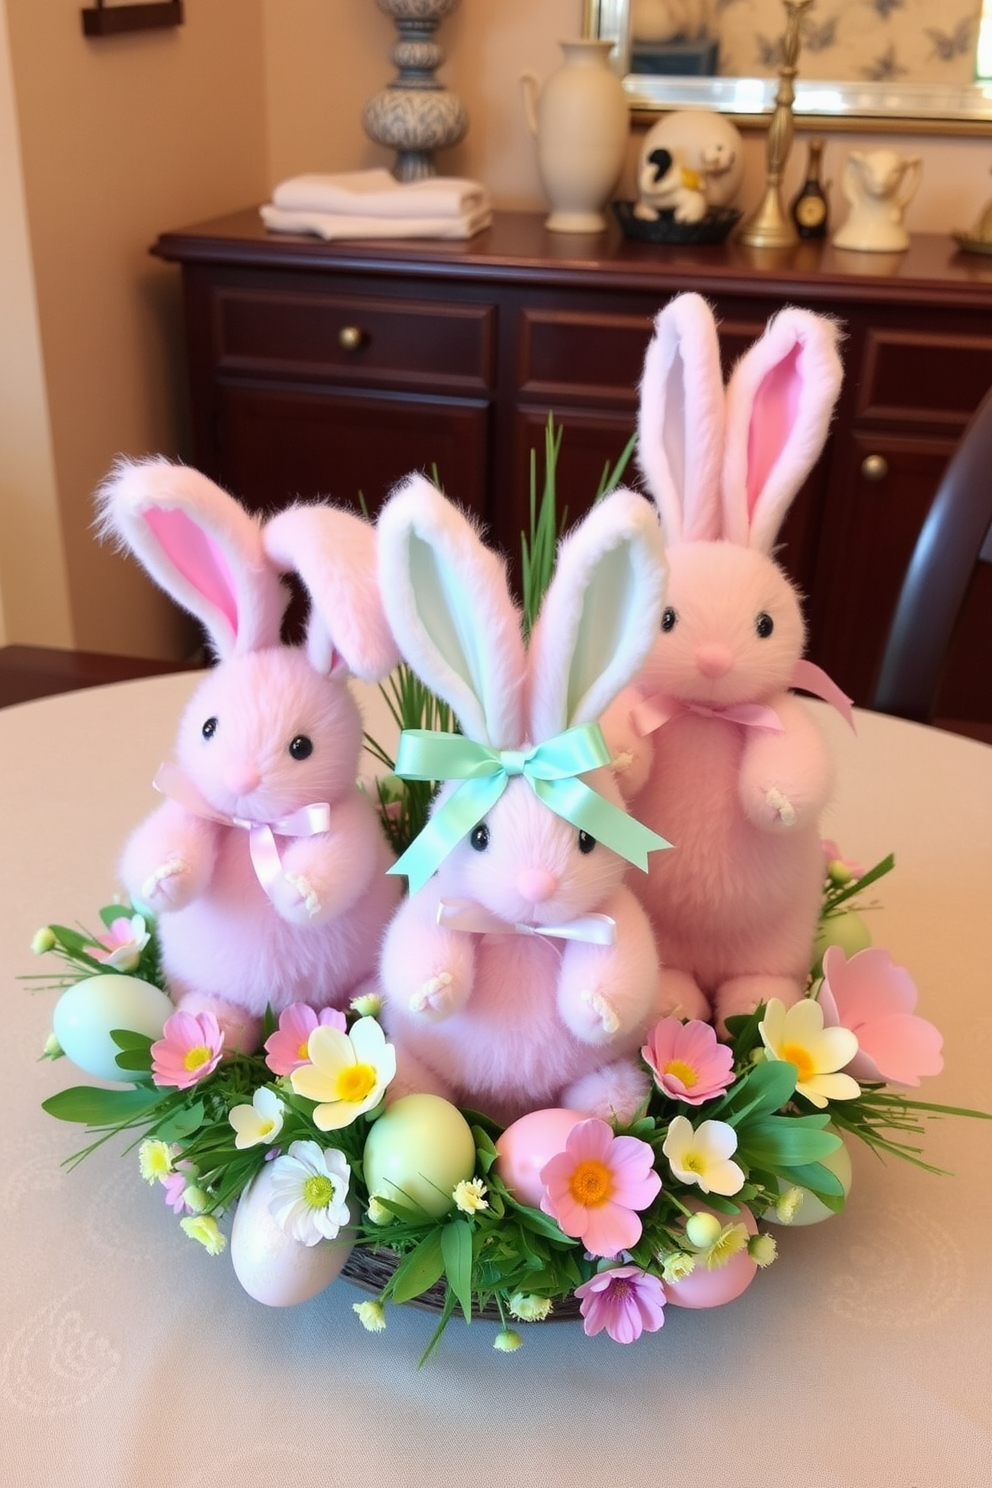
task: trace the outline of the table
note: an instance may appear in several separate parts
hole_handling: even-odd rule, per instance
[[[46,1117],[39,1101],[76,1080],[68,1064],[37,1063],[55,998],[15,979],[39,970],[28,949],[34,929],[52,918],[89,923],[115,888],[114,861],[128,830],[154,802],[150,782],[196,677],[179,675],[89,690],[10,708],[0,715],[4,1007],[5,1019],[4,1181],[0,1184],[0,1485],[4,1488],[228,1488],[287,1483],[309,1488],[378,1483],[394,1488],[503,1488],[599,1488],[611,1481],[646,1488],[977,1488],[992,1481],[992,1184],[992,1125],[951,1119],[931,1125],[925,1152],[957,1176],[939,1177],[855,1151],[855,1187],[846,1213],[824,1225],[778,1233],[781,1257],[736,1303],[707,1313],[670,1309],[664,1329],[628,1348],[582,1336],[580,1323],[532,1325],[516,1355],[494,1353],[490,1323],[451,1324],[435,1359],[416,1370],[435,1319],[413,1308],[390,1307],[386,1333],[366,1335],[350,1309],[362,1294],[344,1280],[301,1308],[270,1312],[242,1293],[225,1254],[215,1259],[184,1237],[158,1193],[139,1181],[135,1159],[108,1145],[68,1175],[58,1164],[81,1145],[80,1132]],[[894,849],[899,867],[880,887],[876,939],[915,974],[924,1013],[945,1032],[946,1070],[922,1089],[927,1099],[992,1108],[992,1030],[986,953],[992,884],[992,749],[975,741],[860,712],[856,740],[835,714],[819,709],[839,759],[839,791],[824,826],[848,854],[869,863]]]

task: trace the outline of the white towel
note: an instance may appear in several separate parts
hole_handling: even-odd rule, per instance
[[[271,204],[265,204],[259,209],[266,228],[275,231],[316,235],[326,240],[368,238],[431,238],[468,239],[492,222],[492,211],[485,207],[463,216],[404,217],[394,218],[285,210]]]
[[[335,174],[306,174],[287,179],[276,187],[272,197],[272,205],[285,210],[364,217],[405,218],[461,217],[491,206],[487,191],[475,181],[454,177],[432,177],[408,183],[400,183],[385,169]]]

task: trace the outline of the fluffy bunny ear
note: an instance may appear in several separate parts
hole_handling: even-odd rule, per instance
[[[720,531],[719,494],[724,432],[724,394],[717,332],[711,309],[698,294],[685,294],[671,301],[656,317],[654,336],[647,350],[641,386],[638,425],[638,462],[659,509],[667,542],[716,539]]]
[[[764,335],[739,359],[728,384],[726,455],[723,475],[724,535],[730,541],[770,553],[785,514],[821,452],[842,380],[842,366],[838,350],[838,329],[831,320],[801,309],[785,308],[770,321]]]
[[[320,673],[330,673],[342,667],[365,681],[376,681],[386,675],[400,658],[384,613],[378,590],[376,536],[371,524],[350,511],[314,504],[290,507],[270,519],[263,531],[263,543],[269,559],[278,570],[299,574],[311,597],[311,610],[307,634],[307,653],[312,666]]]
[[[523,742],[522,695],[526,664],[518,613],[510,597],[504,563],[483,544],[470,520],[422,476],[414,475],[393,493],[378,515],[379,579],[384,609],[402,654],[417,675],[453,709],[467,737],[497,748],[516,748]]]
[[[530,738],[539,743],[574,725],[596,720],[644,663],[658,633],[667,584],[667,567],[660,528],[652,504],[635,492],[619,489],[595,505],[561,543],[555,571],[531,637],[529,690]]]
[[[290,596],[264,556],[260,524],[236,501],[201,473],[159,458],[136,462],[120,460],[97,493],[99,535],[113,538],[136,557],[162,589],[204,624],[219,659],[279,644],[281,620]]]

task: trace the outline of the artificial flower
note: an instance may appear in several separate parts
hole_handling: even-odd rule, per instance
[[[161,1181],[163,1185],[165,1202],[176,1214],[180,1214],[186,1209],[185,1196],[190,1180],[187,1174],[178,1169],[164,1177]]]
[[[645,1046],[641,1050],[642,1056],[651,1069],[658,1089],[673,1099],[696,1105],[722,1094],[734,1079],[732,1049],[718,1041],[715,1030],[709,1025],[695,1020],[683,1024],[678,1018],[671,1017],[663,1020],[654,1027]]]
[[[270,1214],[277,1224],[301,1244],[312,1247],[324,1239],[333,1240],[350,1218],[347,1199],[351,1170],[343,1154],[335,1148],[324,1149],[313,1140],[297,1140],[291,1144],[287,1154],[276,1158],[272,1164]]]
[[[775,1202],[775,1214],[778,1222],[787,1225],[793,1222],[803,1202],[805,1195],[805,1190],[798,1186],[790,1186],[783,1191]]]
[[[486,1186],[481,1177],[467,1180],[462,1180],[454,1187],[452,1196],[456,1207],[462,1212],[469,1215],[488,1208],[489,1204],[485,1196],[487,1191]]]
[[[229,1111],[229,1120],[236,1133],[235,1146],[240,1151],[262,1143],[271,1143],[282,1129],[285,1109],[284,1103],[270,1087],[262,1086],[254,1091],[251,1105],[239,1104]]]
[[[555,1219],[565,1234],[581,1239],[590,1253],[610,1259],[638,1242],[643,1228],[637,1212],[649,1207],[661,1189],[661,1179],[653,1167],[653,1151],[648,1144],[634,1137],[616,1136],[606,1122],[593,1118],[578,1122],[567,1135],[565,1151],[556,1155],[541,1169],[540,1178],[546,1189],[541,1201],[541,1209]]]
[[[498,1351],[510,1353],[519,1349],[523,1343],[521,1335],[515,1330],[508,1328],[503,1328],[497,1333],[492,1347]]]
[[[369,1198],[366,1214],[367,1219],[375,1225],[382,1226],[393,1223],[396,1216],[381,1200],[378,1196],[373,1194]]]
[[[793,1064],[797,1071],[796,1091],[818,1108],[826,1107],[828,1100],[854,1099],[860,1094],[860,1085],[850,1076],[839,1072],[852,1060],[857,1051],[857,1038],[850,1030],[838,1027],[824,1028],[823,1010],[817,1002],[805,997],[787,1010],[779,999],[769,999],[759,1030],[768,1057]]]
[[[54,1060],[64,1057],[64,1051],[53,1031],[47,1037],[44,1044],[41,1057]]]
[[[295,1069],[309,1062],[308,1039],[317,1026],[330,1026],[343,1032],[347,1024],[344,1015],[334,1008],[324,1008],[318,1013],[305,1003],[293,1003],[280,1013],[278,1029],[265,1041],[266,1063],[276,1076],[289,1075]]]
[[[161,1140],[147,1139],[139,1144],[138,1155],[139,1169],[143,1179],[151,1184],[163,1181],[174,1170],[174,1160],[177,1150],[173,1145]]]
[[[716,1270],[727,1264],[739,1252],[748,1248],[750,1238],[747,1228],[743,1222],[734,1222],[723,1226],[717,1239],[702,1255],[703,1265],[709,1270]]]
[[[220,1230],[216,1220],[211,1214],[196,1214],[180,1220],[180,1226],[187,1235],[202,1245],[210,1255],[215,1256],[221,1253],[227,1244],[226,1238]]]
[[[221,1057],[224,1038],[214,1015],[208,1012],[194,1015],[179,1010],[168,1018],[163,1028],[163,1038],[151,1045],[153,1081],[160,1086],[174,1086],[180,1089],[188,1089],[214,1071]]]
[[[676,1250],[658,1257],[662,1267],[662,1281],[671,1283],[686,1279],[694,1271],[696,1264],[696,1257],[684,1251]]]
[[[57,943],[56,937],[50,926],[45,926],[38,930],[33,937],[31,943],[31,950],[33,954],[39,956],[50,952]]]
[[[184,1205],[190,1213],[197,1214],[204,1213],[210,1206],[211,1201],[209,1196],[202,1188],[188,1181],[182,1195]]]
[[[590,1337],[605,1329],[613,1340],[620,1343],[629,1343],[638,1339],[643,1331],[654,1332],[663,1327],[665,1296],[662,1284],[658,1278],[634,1265],[626,1265],[598,1273],[574,1291],[579,1299],[584,1331]]]
[[[88,947],[87,951],[91,958],[122,972],[130,972],[139,965],[141,955],[150,940],[150,932],[142,915],[137,913],[129,916],[124,913],[113,919],[105,934],[97,937],[99,945]]]
[[[857,1080],[891,1082],[906,1086],[918,1086],[922,1075],[938,1074],[943,1067],[941,1034],[929,1021],[915,1015],[917,989],[907,970],[894,964],[888,951],[877,948],[862,949],[848,958],[839,946],[831,946],[823,957],[823,980],[818,997],[826,1028],[840,1027],[851,1031],[857,1038],[857,1052],[844,1068]]]
[[[347,1034],[325,1024],[315,1028],[309,1037],[308,1050],[311,1063],[295,1069],[290,1076],[294,1092],[318,1103],[313,1113],[313,1122],[322,1131],[341,1129],[379,1103],[396,1069],[395,1050],[386,1041],[382,1029],[374,1019],[361,1017]]]
[[[729,1196],[738,1192],[744,1184],[746,1174],[731,1157],[737,1148],[737,1135],[733,1127],[723,1121],[705,1120],[695,1130],[687,1117],[677,1116],[671,1121],[662,1149],[676,1177],[683,1182],[697,1185],[702,1192]]]
[[[773,1263],[777,1257],[777,1242],[774,1236],[766,1233],[760,1233],[750,1237],[747,1244],[748,1254],[759,1268],[764,1268]]]
[[[379,1300],[368,1300],[352,1304],[352,1309],[356,1314],[366,1331],[376,1333],[385,1330],[387,1325],[383,1305]]]
[[[837,843],[831,839],[822,839],[821,844],[823,850],[827,875],[833,884],[842,886],[861,878],[865,871],[863,865],[842,855]]]
[[[701,1210],[688,1215],[685,1225],[685,1234],[689,1243],[699,1250],[705,1250],[715,1243],[720,1235],[722,1227],[721,1222],[717,1215],[707,1210]]]
[[[360,1016],[377,1017],[382,1008],[382,998],[380,994],[373,992],[357,995],[351,1000],[350,1007]]]
[[[516,1292],[511,1295],[508,1302],[508,1310],[512,1316],[522,1321],[531,1322],[543,1321],[549,1316],[553,1307],[552,1301],[548,1298],[522,1292]]]

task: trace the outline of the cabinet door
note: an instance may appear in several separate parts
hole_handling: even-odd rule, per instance
[[[486,455],[489,419],[489,402],[387,394],[351,393],[346,390],[222,383],[217,392],[219,480],[252,509],[269,509],[297,498],[325,497],[376,511],[394,485],[412,471],[436,472],[443,487],[461,504],[483,516],[486,496]]]

